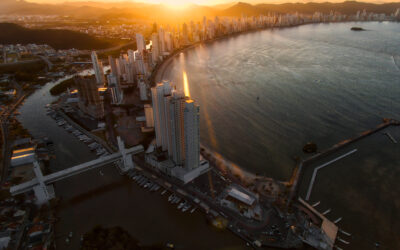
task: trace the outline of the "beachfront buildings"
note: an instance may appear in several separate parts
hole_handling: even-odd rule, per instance
[[[92,65],[93,63],[93,68],[95,75],[97,84],[100,85],[104,85],[105,81],[105,79],[103,67],[102,62],[98,60],[98,57],[95,51],[93,51],[91,55]]]
[[[200,135],[199,128],[200,124],[199,107],[196,102],[182,92],[174,89],[169,81],[164,81],[151,88],[154,120],[155,133],[156,137],[153,150],[146,157],[147,162],[167,174],[177,178],[184,183],[187,183],[209,170],[209,163],[200,157]]]
[[[99,93],[96,79],[98,78],[77,76],[74,79],[77,88],[79,97],[79,102],[78,104],[80,109],[86,114],[96,119],[100,119],[104,117],[104,108],[103,101]]]

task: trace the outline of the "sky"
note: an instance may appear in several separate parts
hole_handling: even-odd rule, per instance
[[[170,5],[183,5],[191,3],[202,5],[213,5],[226,3],[237,2],[241,1],[242,2],[255,3],[253,4],[260,3],[273,3],[296,2],[342,2],[346,0],[135,0],[137,1],[129,0],[25,0],[30,2],[47,3],[52,3],[75,2],[82,2],[86,1],[101,2],[110,2],[108,3],[116,2],[120,2],[124,1],[129,2],[158,3],[162,3]],[[357,0],[363,2],[372,2],[376,3],[391,2],[396,2],[400,0]]]

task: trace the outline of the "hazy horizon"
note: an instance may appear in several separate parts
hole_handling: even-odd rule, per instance
[[[264,3],[271,4],[294,3],[307,3],[311,2],[318,3],[322,3],[327,2],[336,3],[347,2],[342,0],[328,0],[330,1],[322,0],[262,0],[242,0],[238,1],[224,0],[166,0],[162,1],[158,0],[26,0],[27,2],[44,3],[49,3],[58,4],[62,3],[85,2],[103,2],[110,3],[133,2],[142,3],[157,4],[180,5],[190,4],[205,5],[211,5],[227,4],[232,3],[243,2],[251,4],[257,4]],[[363,1],[356,1],[358,2],[377,3],[375,4],[384,3],[398,2],[400,1],[386,0],[365,0]]]

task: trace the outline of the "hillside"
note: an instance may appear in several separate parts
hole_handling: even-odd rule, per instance
[[[377,4],[352,1],[348,1],[340,3],[332,3],[328,2],[318,3],[313,2],[305,3],[262,4],[250,4],[241,2],[228,4],[223,4],[212,6],[205,6],[192,4],[187,9],[172,9],[162,4],[150,4],[134,2],[116,2],[110,3],[90,1],[76,2],[67,2],[63,4],[40,4],[23,1],[11,0],[0,0],[0,14],[9,14],[32,15],[38,14],[51,15],[66,15],[75,18],[90,20],[125,18],[147,20],[153,22],[160,22],[179,23],[183,21],[194,20],[201,20],[204,15],[210,18],[214,16],[239,16],[243,15],[251,16],[269,13],[300,13],[311,14],[317,11],[325,13],[332,11],[337,11],[343,14],[354,14],[359,10],[365,9],[369,12],[392,14],[400,6],[400,2]]]
[[[86,49],[102,49],[112,47],[114,44],[110,42],[100,40],[89,35],[73,31],[65,30],[58,30],[48,29],[44,30],[34,29],[28,29],[18,25],[10,23],[0,23],[0,44],[27,44],[31,43],[42,44],[47,44],[56,49],[70,49],[72,48],[85,50]]]
[[[377,4],[360,2],[352,1],[347,1],[342,3],[331,3],[327,2],[321,3],[295,3],[273,4],[261,4],[253,5],[239,2],[239,3],[221,11],[219,15],[230,16],[239,16],[242,14],[249,16],[252,16],[269,13],[293,13],[297,12],[305,14],[312,14],[315,12],[329,13],[331,11],[336,11],[346,15],[354,14],[360,10],[365,10],[369,12],[392,14],[398,8],[400,8],[400,2],[395,3]]]

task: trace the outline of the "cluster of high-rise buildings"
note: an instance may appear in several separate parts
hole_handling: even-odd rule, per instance
[[[105,76],[102,64],[94,51],[92,54],[92,62],[95,75],[95,79],[90,80],[83,78],[77,82],[82,110],[98,118],[104,116],[103,103],[97,88],[107,86],[111,94],[112,102],[116,104],[123,102],[123,87],[136,86],[139,90],[139,96],[142,101],[147,101],[149,97],[148,93],[150,76],[154,68],[174,51],[197,42],[205,41],[240,32],[269,27],[282,27],[317,22],[387,20],[387,16],[383,14],[368,13],[364,9],[351,16],[344,15],[333,11],[327,14],[317,12],[312,15],[296,14],[273,14],[248,17],[244,16],[237,18],[216,17],[211,20],[204,17],[201,21],[185,23],[176,27],[169,26],[163,27],[155,24],[150,38],[151,42],[148,46],[143,35],[136,33],[137,51],[129,50],[117,58],[109,56],[108,61],[110,68],[110,73]],[[146,103],[145,108],[146,127],[154,127],[156,140],[153,153],[148,155],[147,160],[150,164],[157,167],[169,175],[177,177],[186,183],[193,179],[208,169],[208,162],[200,160],[199,113],[199,106],[181,91],[177,91],[169,81],[164,81],[151,88],[152,105]],[[390,16],[392,18],[400,16],[400,9]]]
[[[152,154],[148,154],[146,157],[147,162],[167,174],[176,177],[185,183],[189,182],[209,169],[209,163],[200,157],[200,125],[199,106],[189,96],[185,96],[184,92],[176,90],[169,81],[164,80],[151,89],[155,134],[156,138]]]
[[[355,21],[392,21],[400,19],[400,10],[397,10],[391,15],[373,13],[365,10],[357,12],[355,15],[347,15],[332,11],[328,14],[316,12],[312,15],[299,13],[291,14],[273,14],[248,17],[244,16],[238,18],[222,17],[215,16],[212,20],[205,17],[200,21],[196,22],[192,21],[173,27],[168,25],[165,27],[157,27],[156,23],[153,26],[153,32],[151,36],[152,46],[150,53],[153,65],[158,62],[162,61],[163,57],[167,56],[176,49],[198,42],[209,40],[228,35],[240,32],[257,29],[272,27],[284,27],[298,25],[307,23],[330,22]]]

